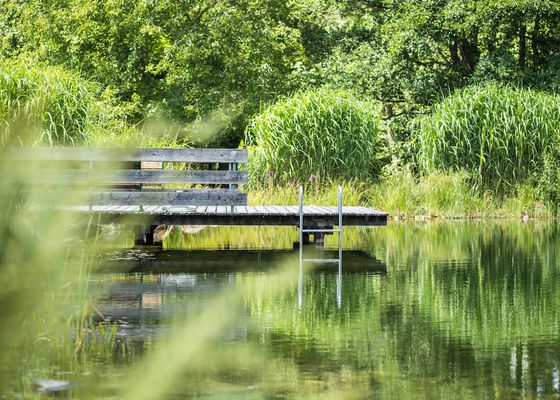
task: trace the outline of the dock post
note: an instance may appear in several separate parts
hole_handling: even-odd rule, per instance
[[[237,163],[229,163],[229,171],[236,171],[237,169]],[[229,189],[232,190],[236,189],[238,185],[234,184],[229,184]],[[232,205],[230,209],[231,213],[233,214],[235,210],[235,206]]]
[[[161,242],[154,242],[154,235],[157,225],[134,225],[135,235],[135,246],[139,247],[140,246],[157,246],[161,247],[163,243]]]
[[[314,242],[316,247],[322,248],[324,247],[325,233],[319,232],[317,232],[313,234],[314,236]]]
[[[145,233],[142,225],[133,225],[133,229],[135,236],[135,246],[140,246],[145,244],[145,237],[144,235]]]

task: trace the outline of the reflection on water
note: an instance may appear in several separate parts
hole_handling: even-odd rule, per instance
[[[297,251],[196,250],[194,238],[188,239],[190,252],[173,251],[156,254],[132,252],[111,255],[103,274],[97,275],[93,287],[99,294],[98,308],[102,314],[118,323],[118,335],[127,339],[141,351],[146,344],[163,339],[176,322],[197,314],[212,298],[237,285],[248,284],[242,303],[237,309],[235,321],[218,339],[223,343],[241,343],[256,346],[275,366],[278,376],[263,375],[252,378],[263,396],[301,396],[330,392],[334,389],[362,396],[413,397],[516,398],[542,396],[560,397],[560,267],[557,256],[560,252],[560,233],[556,223],[499,223],[454,222],[425,224],[394,224],[381,228],[347,231],[341,277],[336,264],[304,267],[302,275],[295,273],[292,282],[278,291],[275,266],[287,258],[298,271]],[[267,243],[262,248],[273,249],[275,243]]]

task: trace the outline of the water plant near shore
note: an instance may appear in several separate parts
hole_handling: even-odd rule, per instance
[[[543,168],[543,156],[551,150],[551,146],[560,134],[560,96],[508,86],[490,85],[485,87],[470,87],[447,98],[433,109],[431,113],[418,119],[418,166],[422,171],[429,172],[436,170],[445,171],[466,171],[475,187],[481,191],[491,189],[497,194],[512,193],[516,185],[524,183],[541,173]]]
[[[373,179],[377,177],[385,161],[385,140],[381,131],[381,118],[377,104],[358,100],[349,92],[324,88],[300,93],[281,100],[267,108],[250,122],[246,131],[248,144],[255,146],[251,152],[249,169],[254,183],[266,184],[269,171],[273,171],[277,179],[287,182],[294,180],[305,182],[312,176],[318,176],[322,179]]]

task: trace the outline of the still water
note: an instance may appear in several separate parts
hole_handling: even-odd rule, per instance
[[[299,251],[292,248],[298,232],[292,229],[208,228],[190,235],[174,234],[167,242],[166,252],[124,251],[106,255],[101,272],[92,278],[91,287],[99,314],[117,326],[113,365],[106,368],[108,377],[127,367],[160,368],[166,398],[307,398],[312,397],[343,398],[560,398],[560,233],[557,222],[508,222],[485,222],[393,223],[386,227],[345,230],[341,279],[336,265],[323,264],[299,266]],[[326,251],[312,257],[334,257],[337,238],[328,238]],[[167,382],[165,365],[175,365],[174,379]],[[306,255],[314,251],[312,247],[303,249]]]

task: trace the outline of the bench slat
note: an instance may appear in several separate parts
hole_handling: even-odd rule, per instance
[[[67,204],[100,206],[111,206],[115,205],[124,206],[140,205],[147,206],[162,206],[166,205],[183,206],[214,206],[218,205],[223,206],[247,205],[247,194],[238,190],[220,189],[186,189],[180,192],[144,191],[146,192],[128,191],[113,191],[99,192],[93,191],[89,192],[83,191],[66,192],[46,191],[41,193],[42,201],[46,200],[50,200],[50,204]]]
[[[38,170],[32,178],[32,183],[36,184],[67,185],[100,185],[104,184],[113,185],[142,184],[242,184],[248,183],[248,176],[247,171],[201,170],[182,171],[180,170],[90,170],[67,169],[63,170]]]
[[[248,150],[240,149],[163,148],[127,149],[101,148],[67,147],[37,147],[33,148],[11,148],[8,155],[11,159],[18,160],[61,161],[113,161],[117,162],[122,161],[149,161],[182,162],[221,163],[246,163],[248,159]]]

